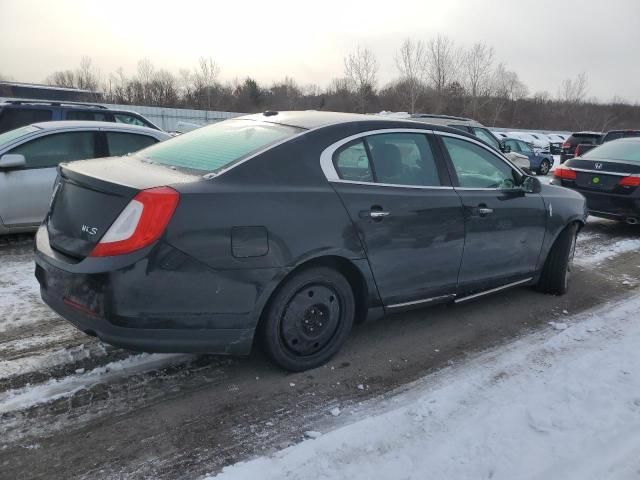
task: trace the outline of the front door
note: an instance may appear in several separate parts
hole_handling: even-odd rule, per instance
[[[26,142],[5,153],[20,154],[24,155],[26,162],[25,168],[0,172],[0,217],[6,227],[20,227],[40,224],[47,212],[56,176],[56,167],[60,162],[95,157],[95,131],[74,131],[43,136]]]
[[[355,139],[337,149],[333,155],[333,165],[339,178],[331,183],[342,200],[361,237],[383,303],[388,307],[402,307],[408,304],[429,303],[443,299],[455,293],[464,240],[464,227],[461,201],[451,186],[444,166],[433,154],[431,142],[425,132],[399,131],[365,136]]]
[[[519,192],[515,188],[520,181],[521,175],[489,148],[467,138],[444,135],[439,135],[450,164],[456,191],[463,202],[466,234],[464,252],[460,271],[458,295],[468,294],[532,277],[536,269],[545,233],[546,219],[546,207],[540,194]]]

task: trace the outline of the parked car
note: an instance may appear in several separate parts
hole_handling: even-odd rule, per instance
[[[497,150],[504,152],[504,148],[499,139],[493,132],[475,120],[467,118],[443,115],[423,114],[413,114],[410,118],[415,121],[440,125],[444,125],[464,131],[473,135],[484,141]]]
[[[550,153],[553,155],[560,155],[565,138],[564,138],[558,134],[546,134],[546,136],[549,140],[550,148]]]
[[[509,147],[511,152],[515,152],[524,155],[528,158],[530,165],[530,169],[540,175],[547,175],[553,165],[554,161],[553,156],[549,153],[544,153],[540,151],[536,152],[528,143],[522,140],[511,138],[504,139],[504,145]]]
[[[562,295],[567,288],[576,235],[585,220],[585,200],[576,191],[542,184],[513,166],[498,152],[470,134],[443,126],[354,114],[308,111],[304,112],[267,112],[220,122],[171,139],[129,156],[62,164],[48,217],[36,234],[36,273],[44,302],[79,329],[114,345],[148,351],[248,354],[255,336],[275,363],[291,371],[320,366],[340,349],[355,321],[397,311],[444,302],[461,302],[515,286],[534,285],[544,291]]]
[[[127,154],[171,137],[162,131],[130,125],[91,121],[63,121],[37,123],[0,134],[0,234],[35,231],[44,218],[47,211],[56,176],[56,168],[60,162],[74,160]]]
[[[590,215],[637,224],[640,220],[640,138],[625,138],[607,142],[578,157],[569,160],[555,170],[552,183],[578,191],[586,197],[587,205]]]
[[[640,137],[640,130],[630,130],[612,130],[605,133],[601,138],[600,143],[604,143],[609,141],[618,139],[622,138],[635,137]]]
[[[530,144],[532,148],[542,151],[550,152],[550,143],[549,139],[541,134],[530,132],[507,132],[507,137],[522,140]]]
[[[103,121],[142,126],[158,130],[159,128],[143,116],[135,112],[111,109],[99,104],[37,100],[6,100],[0,103],[0,133],[35,123],[49,121],[73,120]]]
[[[560,155],[560,163],[563,163],[567,160],[574,157],[576,147],[580,144],[591,144],[595,145],[599,144],[602,133],[600,132],[578,132],[572,133],[562,145],[562,151]]]

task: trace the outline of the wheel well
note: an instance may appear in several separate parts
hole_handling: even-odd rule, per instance
[[[337,271],[343,275],[349,283],[353,291],[355,303],[355,322],[361,322],[366,318],[367,308],[366,300],[368,291],[366,282],[364,277],[358,268],[350,261],[344,257],[334,256],[324,256],[311,259],[297,266],[284,277],[270,295],[262,310],[259,319],[258,328],[262,322],[265,313],[268,309],[272,300],[282,285],[293,275],[304,270],[316,267],[326,267]]]

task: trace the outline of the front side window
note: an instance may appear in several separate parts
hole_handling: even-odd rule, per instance
[[[509,146],[512,152],[520,153],[521,151],[520,144],[517,140],[509,139],[504,142],[506,146]]]
[[[375,178],[378,183],[419,186],[439,186],[440,182],[434,156],[426,135],[418,133],[390,133],[369,136],[365,138],[371,153]]]
[[[35,123],[49,121],[52,119],[52,111],[49,109],[27,108],[6,108],[0,112],[0,132],[4,132]]]
[[[236,120],[232,119],[200,128],[149,147],[139,152],[139,156],[156,163],[199,171],[212,172],[229,166],[258,151],[285,139],[290,138],[305,130],[298,128],[284,125],[248,120]]]
[[[26,162],[26,168],[39,168],[56,167],[60,162],[95,158],[94,138],[95,138],[94,132],[90,131],[88,132],[69,132],[54,134],[32,140],[16,147],[9,152],[13,154],[20,154],[24,155]]]
[[[344,146],[337,151],[334,155],[334,164],[340,178],[344,180],[367,182],[373,182],[373,177],[365,146],[363,140],[359,139]]]
[[[516,172],[497,156],[485,148],[465,140],[443,136],[442,139],[453,165],[460,187],[469,188],[486,188],[490,189],[513,188],[517,182]]]
[[[533,151],[530,146],[526,142],[520,141],[518,143],[520,147],[520,150],[523,154],[528,155],[533,153]]]
[[[143,149],[158,142],[159,141],[150,136],[132,133],[118,132],[110,132],[105,132],[108,147],[109,155],[114,156],[120,156]]]
[[[490,145],[499,150],[500,148],[499,142],[489,133],[485,129],[474,127],[473,131],[476,136]]]

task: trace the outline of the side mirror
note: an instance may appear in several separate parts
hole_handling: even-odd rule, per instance
[[[503,142],[501,142],[501,149],[503,153],[510,153],[511,151],[511,147]]]
[[[22,168],[26,166],[26,161],[24,155],[20,154],[4,154],[0,159],[0,169],[15,169]]]
[[[529,193],[540,193],[542,188],[541,183],[539,179],[533,176],[525,176],[521,184],[524,192]]]

